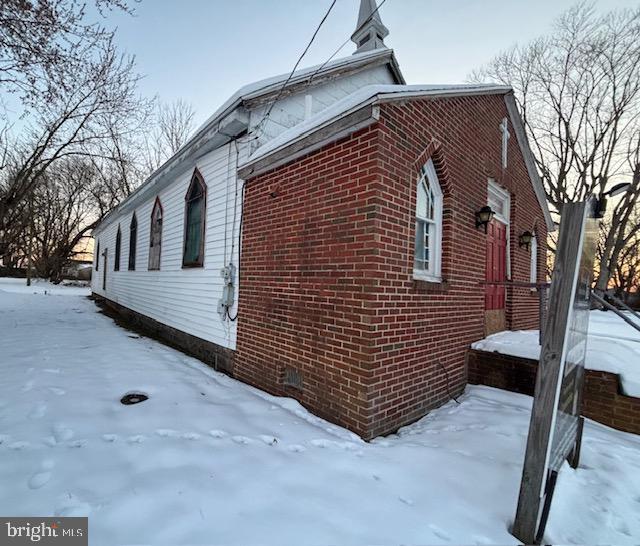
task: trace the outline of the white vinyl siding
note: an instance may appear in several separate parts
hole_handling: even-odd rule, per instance
[[[252,151],[261,145],[267,142],[286,130],[304,121],[306,116],[315,115],[336,102],[366,85],[395,83],[393,76],[387,66],[381,66],[359,72],[320,84],[308,91],[281,98],[270,112],[268,120],[262,127],[258,138],[252,145]],[[271,103],[267,100],[267,103],[251,112],[251,130],[262,120]]]
[[[163,217],[160,271],[148,271],[151,212],[156,195],[135,206],[137,222],[136,270],[113,272],[113,260],[110,259],[106,290],[102,290],[102,272],[93,275],[92,290],[124,306],[169,326],[224,347],[235,350],[237,321],[223,320],[217,312],[218,301],[222,295],[223,286],[220,268],[232,262],[238,270],[242,181],[236,182],[237,161],[235,144],[230,143],[204,155],[185,162],[181,172],[174,181],[157,195],[162,203]],[[254,147],[264,143],[283,131],[303,121],[306,113],[315,114],[365,85],[376,83],[395,83],[388,66],[379,66],[321,83],[300,93],[281,98],[273,109],[257,140],[251,143]],[[204,268],[183,268],[185,198],[195,167],[204,178],[206,192]],[[117,225],[129,226],[134,210],[118,214],[97,229],[93,237],[100,240],[101,249],[114,249]],[[260,122],[271,101],[267,101],[250,112],[250,130]],[[121,263],[128,263],[129,230],[122,229]],[[234,306],[229,312],[236,317],[238,297],[238,274],[236,272]],[[250,145],[239,144],[240,162],[246,159]],[[231,257],[232,239],[235,243]]]
[[[175,182],[159,193],[163,209],[162,245],[160,271],[148,271],[150,222],[155,196],[136,207],[137,229],[136,271],[127,271],[122,266],[118,272],[113,272],[113,259],[108,265],[106,292],[102,290],[102,266],[98,274],[93,275],[92,288],[94,292],[157,321],[224,347],[235,350],[237,322],[223,321],[217,312],[218,301],[222,294],[223,286],[220,271],[225,262],[225,218],[226,222],[226,264],[230,259],[238,265],[240,210],[241,202],[237,202],[234,254],[231,258],[231,237],[234,219],[233,208],[235,189],[235,148],[232,143],[209,153],[197,160],[197,166],[207,185],[206,230],[204,268],[182,268],[183,250],[185,196],[193,173],[193,165],[185,169]],[[102,228],[95,236],[100,240],[101,250],[115,248],[115,240],[118,223],[129,227],[133,215],[131,211]],[[128,263],[129,229],[122,230],[121,263]],[[239,300],[237,277],[235,301]],[[242,181],[238,180],[238,192],[241,193]],[[230,313],[235,317],[236,307]]]

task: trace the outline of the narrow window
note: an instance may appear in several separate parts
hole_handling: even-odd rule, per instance
[[[162,219],[163,213],[161,204],[159,198],[156,198],[151,217],[150,238],[149,260],[148,267],[149,270],[159,270],[160,268],[162,233]]]
[[[128,270],[133,271],[135,270],[136,260],[137,236],[137,219],[134,211],[130,225],[129,251],[128,260]]]
[[[414,278],[435,282],[440,281],[441,269],[442,214],[442,207],[443,197],[433,162],[429,160],[422,168],[418,178],[416,206],[415,239],[414,272]]]
[[[531,251],[530,264],[530,283],[537,283],[537,256],[538,252],[537,243],[537,238],[535,234],[531,241],[530,246]]]
[[[99,270],[100,252],[100,244],[99,239],[96,244],[96,257],[95,270],[97,271]]]
[[[201,267],[203,264],[204,253],[206,188],[204,181],[197,168],[193,175],[189,188],[185,197],[185,217],[183,259],[183,266],[188,267]]]
[[[114,265],[114,271],[119,271],[120,267],[121,242],[121,232],[120,225],[118,225],[118,230],[117,230],[115,246]]]

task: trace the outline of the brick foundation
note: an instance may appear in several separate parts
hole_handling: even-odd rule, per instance
[[[619,375],[612,373],[586,369],[583,397],[582,415],[608,426],[627,432],[640,434],[640,399],[622,394]],[[483,351],[469,350],[467,356],[469,383],[485,385],[532,396],[534,392],[538,361]]]
[[[161,323],[110,300],[93,293],[92,298],[101,308],[104,314],[111,317],[118,323],[125,327],[162,342],[185,353],[195,357],[214,369],[233,375],[234,352],[230,350]]]

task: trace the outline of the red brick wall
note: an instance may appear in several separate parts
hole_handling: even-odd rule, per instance
[[[486,235],[475,227],[475,212],[487,202],[487,184],[490,177],[511,192],[511,259],[513,280],[529,282],[529,253],[517,245],[519,233],[535,226],[541,240],[547,238],[543,215],[534,193],[515,137],[510,139],[507,169],[502,170],[500,121],[507,116],[504,96],[490,96],[408,101],[383,105],[380,125],[381,173],[378,211],[382,242],[378,275],[381,287],[376,304],[372,410],[375,433],[382,433],[416,419],[448,399],[450,393],[460,392],[466,382],[465,353],[471,342],[483,337],[484,298],[485,254]],[[442,283],[438,285],[412,280],[416,171],[429,157],[433,158],[444,194]],[[516,329],[537,327],[537,296],[527,288],[507,291],[507,326]]]
[[[377,233],[370,201],[375,193],[372,185],[378,178],[377,130],[370,127],[343,141],[269,174],[249,181],[245,189],[237,351],[234,376],[276,394],[293,396],[317,414],[366,436],[368,425],[368,395],[365,382],[370,375],[370,354],[373,332],[371,321],[373,310],[368,304],[375,287],[372,271]],[[285,366],[302,373],[303,389],[294,389],[283,384]]]
[[[471,342],[483,337],[484,304],[485,234],[475,228],[475,211],[487,203],[487,181],[490,176],[512,193],[511,257],[514,281],[529,281],[529,254],[517,244],[519,234],[536,226],[540,243],[539,268],[543,275],[546,231],[543,216],[532,189],[515,137],[510,140],[508,169],[502,170],[500,122],[507,114],[503,96],[486,96],[398,102],[381,105],[381,118],[378,124],[246,183],[239,306],[240,315],[235,376],[271,392],[295,396],[311,410],[368,438],[391,431],[416,419],[461,391],[466,383],[465,352]],[[432,157],[444,192],[442,283],[435,284],[412,280],[417,170]],[[507,293],[507,320],[513,329],[537,326],[537,298],[526,288]],[[284,367],[302,372],[302,390],[283,386]]]

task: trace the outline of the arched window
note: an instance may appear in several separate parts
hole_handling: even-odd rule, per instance
[[[118,225],[118,230],[117,230],[115,246],[114,265],[114,271],[119,271],[120,267],[121,242],[121,234],[120,225]]]
[[[148,270],[159,270],[160,268],[162,233],[162,222],[163,210],[159,198],[156,198],[151,216],[150,237],[149,259],[148,266]]]
[[[128,270],[133,271],[135,270],[136,260],[137,236],[137,219],[134,211],[130,225],[129,249],[128,260]]]
[[[421,169],[418,179],[417,188],[415,234],[414,278],[438,283],[441,279],[442,213],[443,196],[433,162],[431,158]]]
[[[199,267],[203,266],[204,252],[205,226],[206,198],[206,186],[202,177],[196,168],[192,177],[190,185],[185,197],[184,243],[183,248],[183,266],[188,267]]]

